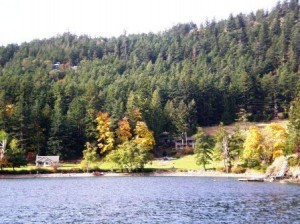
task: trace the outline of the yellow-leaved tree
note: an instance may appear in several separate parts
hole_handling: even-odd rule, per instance
[[[134,131],[135,131],[136,136],[135,137],[135,143],[145,148],[146,149],[152,150],[154,146],[155,142],[153,134],[153,132],[149,130],[147,125],[145,122],[141,121],[137,121],[137,123]]]
[[[109,113],[105,113],[99,112],[96,119],[97,123],[97,130],[99,135],[98,140],[98,145],[101,154],[104,154],[110,151],[114,148],[114,134],[111,130],[111,119],[108,114]]]
[[[259,165],[261,162],[262,149],[263,137],[259,129],[255,126],[250,126],[244,143],[244,149],[242,157],[244,159],[246,166],[250,167],[254,167]]]
[[[263,160],[268,164],[269,164],[276,158],[283,155],[284,153],[284,149],[288,135],[288,134],[285,128],[281,125],[277,123],[272,123],[268,125],[263,129]]]

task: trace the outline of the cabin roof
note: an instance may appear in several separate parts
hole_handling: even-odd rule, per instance
[[[177,139],[176,137],[176,141],[182,141],[182,139],[185,140],[190,141],[194,141],[196,140],[192,137],[188,137],[184,138],[186,137],[182,138],[178,137]]]

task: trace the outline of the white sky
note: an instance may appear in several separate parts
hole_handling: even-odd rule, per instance
[[[77,35],[86,34],[92,37],[104,37],[119,36],[126,30],[128,34],[136,33],[143,33],[163,31],[170,28],[178,23],[193,22],[198,25],[208,20],[210,21],[215,18],[217,20],[228,18],[229,14],[249,13],[258,9],[266,9],[270,10],[275,7],[278,0],[0,0],[0,46],[12,43],[19,43],[39,38],[48,38],[68,31]]]

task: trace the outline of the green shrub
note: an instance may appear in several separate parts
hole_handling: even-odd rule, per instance
[[[180,150],[177,152],[175,157],[179,157],[178,158],[186,155],[190,155],[194,154],[194,149],[190,147],[185,147],[181,150]]]
[[[245,173],[246,172],[246,168],[241,166],[235,166],[232,168],[232,172],[238,174]]]
[[[1,172],[0,170],[0,174],[7,175],[16,175],[29,174],[28,170],[2,170]]]
[[[260,168],[260,161],[259,161],[255,159],[246,159],[244,162],[243,166],[245,167],[252,168],[256,168],[256,169]]]
[[[298,158],[291,157],[288,161],[289,166],[296,166],[300,165],[300,159]]]
[[[53,173],[53,170],[41,168],[37,168],[36,170],[32,170],[32,173],[35,174],[35,173],[38,174],[46,174]]]

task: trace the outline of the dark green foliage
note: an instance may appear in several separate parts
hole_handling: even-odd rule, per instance
[[[233,133],[229,136],[229,146],[231,153],[232,160],[233,159],[237,159],[240,155],[242,151],[245,138],[242,133],[239,127],[235,127],[235,129]]]
[[[7,158],[9,165],[10,163],[13,168],[27,165],[27,161],[25,157],[24,153],[20,152],[11,152],[10,149],[7,153],[7,154],[8,160]]]
[[[20,146],[19,142],[15,139],[12,139],[9,145],[9,149],[7,149],[7,152],[5,156],[7,160],[8,165],[12,166],[14,171],[15,166],[16,167],[18,167],[27,165],[27,159],[26,161],[24,150],[21,149]]]
[[[300,118],[300,97],[298,97],[292,102],[290,112],[288,129],[289,135],[287,140],[287,144],[285,148],[285,155],[288,155],[294,153],[300,153]]]
[[[205,135],[202,128],[198,127],[197,129],[197,133],[194,135],[195,141],[195,147],[194,152],[196,155],[196,161],[197,165],[202,165],[204,170],[206,171],[206,165],[210,163],[212,159],[212,149],[214,145],[213,139],[208,136]]]
[[[145,164],[151,159],[151,157],[150,150],[139,144],[137,144],[133,141],[127,141],[122,144],[118,146],[116,150],[113,150],[111,154],[108,155],[108,160],[116,164],[121,170],[121,171],[125,171],[130,172],[143,169]]]
[[[299,6],[296,0],[288,2],[278,3],[274,9],[267,13],[261,10],[249,15],[240,14],[236,16],[230,15],[227,20],[209,22],[198,27],[193,23],[177,25],[162,33],[156,34],[122,35],[117,38],[91,38],[87,36],[78,36],[68,33],[48,39],[34,41],[17,45],[13,44],[0,48],[0,129],[4,129],[20,142],[20,147],[26,151],[41,154],[61,154],[62,158],[81,157],[84,142],[95,140],[95,116],[99,110],[110,113],[116,127],[116,122],[138,107],[142,117],[153,131],[156,138],[164,131],[176,134],[185,132],[189,135],[195,133],[195,127],[217,124],[221,122],[227,124],[235,121],[237,112],[244,111],[249,121],[269,120],[281,114],[287,114],[289,104],[296,95],[295,89],[299,80],[300,50],[300,37]],[[130,124],[134,126],[136,119],[128,116]]]

